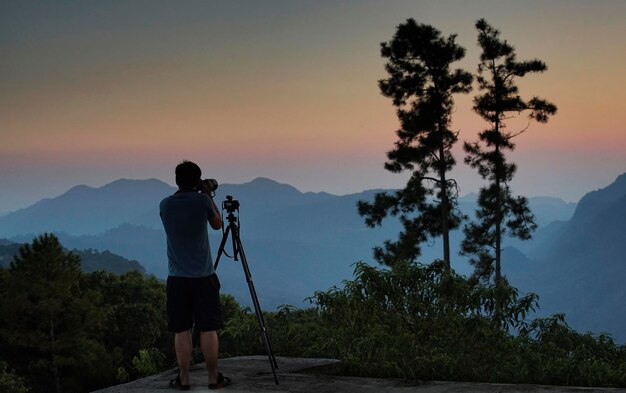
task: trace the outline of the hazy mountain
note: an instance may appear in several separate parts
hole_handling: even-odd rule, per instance
[[[553,228],[549,241],[545,241],[532,252],[533,257],[525,270],[513,275],[513,283],[522,289],[538,293],[541,297],[542,314],[549,314],[555,312],[565,312],[572,325],[578,329],[597,332],[610,331],[620,342],[626,342],[626,313],[623,306],[626,302],[626,184],[626,174],[617,178],[615,182],[605,188],[589,193],[582,198],[572,219]]]
[[[274,210],[287,208],[335,199],[336,196],[324,192],[316,193],[311,192],[303,193],[292,186],[286,184],[282,184],[266,178],[257,178],[251,182],[240,184],[223,184],[218,186],[216,201],[221,209],[221,203],[229,194],[241,203],[240,210],[248,220],[256,221],[261,217]],[[158,203],[147,206],[143,213],[126,222],[155,229],[163,229],[158,212]],[[174,192],[173,188],[167,193],[162,195],[161,198]]]
[[[96,188],[80,185],[55,198],[44,199],[31,206],[0,217],[0,237],[10,237],[28,234],[35,234],[48,231],[61,232],[76,236],[83,235],[96,235],[126,223],[157,229],[162,229],[158,211],[159,202],[166,196],[175,192],[177,189],[157,179],[139,180],[121,179],[101,187]],[[242,210],[250,217],[254,217],[268,210],[321,201],[335,197],[326,193],[302,193],[290,185],[282,184],[263,178],[257,178],[251,182],[239,185],[225,184],[218,188],[220,201],[227,195],[233,195],[242,203]]]
[[[81,269],[86,272],[92,272],[100,270],[108,271],[113,273],[120,274],[135,270],[145,274],[145,269],[135,260],[129,260],[121,256],[112,253],[108,251],[99,252],[95,250],[79,250],[73,249],[72,252],[80,257],[81,261]],[[18,255],[23,244],[6,241],[0,241],[0,266],[5,268],[9,266],[15,255]]]
[[[396,219],[386,219],[381,228],[367,228],[355,209],[357,200],[372,200],[379,189],[341,196],[324,193],[302,193],[291,186],[260,178],[248,183],[220,185],[216,199],[220,201],[232,194],[241,204],[239,219],[242,239],[259,296],[264,307],[270,309],[284,303],[299,305],[316,290],[325,290],[351,277],[352,265],[360,260],[372,263],[371,249],[387,239],[396,239],[400,226]],[[626,275],[626,175],[621,175],[612,185],[585,195],[578,205],[555,198],[542,197],[528,198],[539,227],[531,241],[524,242],[505,238],[503,256],[503,273],[523,291],[533,291],[540,295],[541,314],[564,311],[575,328],[597,332],[610,331],[619,341],[626,341],[626,317],[622,310],[626,297],[623,281]],[[29,207],[0,218],[0,233],[16,242],[30,242],[34,234],[53,230],[66,248],[99,250],[100,256],[107,250],[141,264],[148,272],[164,279],[167,273],[166,243],[158,213],[160,199],[174,192],[174,188],[160,181],[152,180],[120,180],[99,188],[79,186],[56,198],[43,200]],[[241,265],[223,256],[218,269],[225,292],[234,294],[241,303],[250,304],[250,299]],[[471,267],[457,253],[463,232],[456,230],[451,233],[452,265],[461,274],[471,274]],[[442,255],[439,240],[423,245],[420,261],[428,262]],[[459,209],[470,217],[476,208],[476,194],[459,198]],[[221,231],[211,232],[210,240],[214,258],[222,236]],[[0,246],[12,246],[7,240],[0,240]]]
[[[259,178],[247,183],[238,185],[224,184],[219,186],[216,199],[220,201],[232,194],[241,204],[240,213],[241,233],[259,294],[269,308],[285,303],[299,304],[316,290],[324,290],[351,277],[352,264],[360,260],[372,262],[371,249],[387,239],[395,239],[401,228],[396,219],[386,219],[382,227],[372,229],[365,226],[356,209],[357,200],[372,200],[375,194],[384,190],[371,190],[355,194],[340,196],[323,193],[303,193],[291,186],[263,178]],[[162,198],[174,192],[174,188],[162,182],[153,180],[121,180],[99,188],[77,187],[54,199],[46,200],[11,215],[7,221],[0,220],[0,230],[13,232],[15,241],[29,242],[35,233],[53,229],[64,245],[69,248],[106,250],[138,261],[148,272],[162,278],[167,275],[167,262],[165,237],[158,213],[158,204]],[[240,264],[224,262],[219,269],[225,289],[238,295],[240,301],[246,302],[249,297]],[[567,203],[555,198],[531,198],[530,202],[551,206],[544,209],[547,216],[537,215],[540,220],[569,219],[573,211]],[[463,258],[455,255],[462,236],[461,231],[454,231],[452,235],[453,267],[465,275],[472,271]],[[424,246],[421,261],[428,262],[441,256],[441,247],[438,240]],[[475,194],[461,198],[460,207],[469,216],[475,208]],[[213,232],[210,238],[214,257],[221,238],[221,232]],[[38,216],[42,224],[35,226],[29,221],[32,216]],[[72,210],[72,215],[64,216],[60,213]]]
[[[539,227],[544,227],[555,221],[560,221],[569,220],[574,213],[577,206],[577,203],[566,202],[559,198],[553,197],[540,196],[536,197],[529,197],[529,205],[535,216],[536,222]],[[471,193],[459,198],[460,207],[466,214],[476,208],[476,202],[478,197],[478,193]]]
[[[86,234],[96,234],[133,220],[151,207],[158,204],[164,195],[171,194],[175,190],[165,183],[155,179],[143,180],[131,180],[121,179],[99,188],[94,188],[82,185],[74,187],[59,197],[42,200],[31,206],[17,211],[0,218],[0,236],[7,237],[31,233],[39,233],[47,231],[64,232],[75,235]]]
[[[587,224],[596,219],[597,216],[603,212],[610,211],[615,204],[626,195],[626,173],[618,177],[615,182],[605,188],[590,192],[581,199],[574,215],[572,218],[572,223],[581,226]]]

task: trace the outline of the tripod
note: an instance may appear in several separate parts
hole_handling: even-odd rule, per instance
[[[239,207],[239,202],[235,200],[229,195],[223,203],[222,208],[228,212],[227,220],[229,224],[224,233],[219,247],[214,267],[217,271],[217,269],[221,255],[225,253],[224,248],[228,238],[229,234],[232,234],[233,257],[236,262],[239,255],[241,258],[242,265],[261,332],[266,351],[271,365],[273,376],[277,386],[279,383],[276,372],[278,366],[272,351],[270,339],[269,335],[265,327],[265,322],[257,295],[255,290],[247,260],[239,234],[239,227],[238,220],[234,213]]]

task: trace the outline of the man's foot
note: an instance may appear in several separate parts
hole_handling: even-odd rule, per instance
[[[171,388],[183,391],[187,391],[190,390],[190,385],[183,385],[181,382],[180,377],[180,373],[176,378],[170,381],[169,386]]]
[[[222,373],[218,373],[218,377],[217,382],[212,384],[210,383],[207,387],[211,390],[220,389],[225,387],[231,384],[231,379],[227,377],[225,377]]]

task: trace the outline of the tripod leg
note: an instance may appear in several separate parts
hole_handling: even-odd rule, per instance
[[[268,356],[271,366],[275,382],[278,386],[279,383],[276,372],[278,366],[274,355],[272,351],[271,342],[269,335],[265,326],[265,322],[256,292],[242,244],[237,231],[233,229],[233,239],[235,239],[238,250],[244,271],[255,310]]]
[[[233,257],[234,261],[238,261],[239,248],[237,247],[236,240],[239,237],[237,236],[236,238],[235,233],[239,234],[237,229],[238,229],[234,224],[233,229],[232,245],[233,253]]]
[[[224,249],[228,236],[228,235],[231,230],[230,224],[226,230],[223,236],[219,247],[214,266],[214,269],[217,270],[217,269],[221,255],[224,253]]]

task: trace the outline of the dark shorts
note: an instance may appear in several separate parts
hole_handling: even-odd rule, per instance
[[[195,325],[196,329],[202,332],[218,330],[223,327],[223,322],[219,294],[220,284],[217,275],[213,274],[212,276],[196,278],[176,277],[170,276],[167,280],[167,315],[168,329],[173,332],[180,332],[189,330]]]

